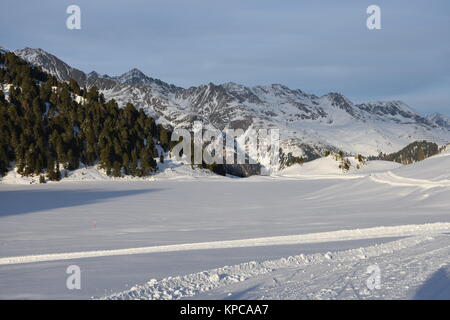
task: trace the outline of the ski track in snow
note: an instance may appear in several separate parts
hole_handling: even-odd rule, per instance
[[[98,257],[141,254],[182,251],[233,248],[251,247],[277,245],[285,245],[344,241],[390,237],[405,236],[413,236],[446,231],[450,231],[450,223],[432,223],[432,224],[380,227],[361,229],[333,231],[298,235],[267,237],[249,239],[207,242],[180,244],[109,250],[101,250],[78,252],[46,254],[0,258],[0,265],[19,264],[52,261],[56,261]]]
[[[448,234],[430,234],[409,237],[383,244],[343,251],[294,256],[271,261],[242,263],[234,266],[227,266],[184,276],[170,277],[159,280],[152,279],[146,284],[133,287],[129,290],[102,297],[101,299],[179,299],[192,297],[196,299],[310,299],[391,299],[424,298],[417,295],[417,289],[437,270],[449,267],[450,243]],[[370,275],[366,271],[369,265],[377,265],[381,272],[381,287],[377,290],[369,290],[366,282]],[[449,293],[445,288],[434,288],[430,294],[437,296]]]
[[[435,181],[424,179],[417,179],[402,177],[397,175],[390,171],[383,173],[375,174],[369,177],[374,181],[380,183],[388,184],[392,186],[406,186],[419,187],[424,189],[428,189],[438,187],[450,187],[450,180],[445,180]]]

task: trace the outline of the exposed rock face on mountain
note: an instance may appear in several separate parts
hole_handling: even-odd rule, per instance
[[[56,76],[58,80],[65,81],[72,78],[76,80],[80,85],[85,85],[87,77],[85,73],[77,69],[71,67],[53,55],[48,53],[40,48],[36,49],[26,48],[15,52],[18,56],[25,60],[34,65],[40,66],[46,71]]]
[[[444,128],[448,128],[446,129],[450,130],[450,118],[449,116],[437,113],[435,113],[428,116],[427,115],[427,119],[432,123],[438,126]]]
[[[380,120],[384,121],[388,120],[395,123],[414,124],[421,124],[433,127],[434,123],[428,120],[428,118],[418,115],[415,111],[410,108],[404,103],[400,101],[390,101],[384,102],[381,101],[373,103],[368,103],[357,105],[357,107],[368,112],[373,115],[378,116]]]
[[[398,150],[415,140],[425,140],[442,144],[450,142],[450,118],[440,115],[422,116],[400,101],[376,102],[355,104],[340,93],[330,93],[319,97],[313,94],[308,94],[298,89],[294,90],[279,84],[249,87],[234,83],[210,84],[184,89],[147,76],[136,68],[122,75],[113,77],[92,72],[87,75],[81,71],[71,67],[54,56],[40,49],[28,48],[14,52],[32,64],[40,66],[57,77],[60,81],[68,81],[71,77],[78,81],[81,86],[97,86],[103,93],[107,99],[113,98],[121,105],[131,102],[144,110],[163,124],[188,128],[197,120],[219,129],[230,128],[240,128],[244,130],[263,128],[280,128],[281,146],[284,153],[291,153],[296,156],[303,156],[308,160],[320,156],[324,149],[333,150],[342,150],[347,153],[370,155],[377,155],[381,152],[390,153]]]

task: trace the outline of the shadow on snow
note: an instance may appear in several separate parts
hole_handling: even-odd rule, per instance
[[[26,190],[0,191],[0,218],[8,216],[55,209],[79,206],[101,202],[115,198],[133,196],[141,194],[160,191],[160,189],[140,189],[136,190],[122,190],[114,191],[92,190]]]
[[[413,299],[424,300],[450,300],[450,266],[440,269],[431,275],[426,281],[417,291]]]

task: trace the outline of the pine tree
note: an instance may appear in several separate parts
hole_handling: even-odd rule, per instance
[[[60,164],[66,169],[64,172],[78,168],[80,161],[88,165],[93,165],[98,162],[108,175],[113,174],[118,176],[122,174],[145,175],[150,174],[158,167],[155,160],[157,156],[154,141],[159,141],[163,149],[169,151],[171,130],[160,125],[156,126],[154,119],[148,117],[142,109],[138,110],[129,102],[122,110],[113,99],[107,102],[95,86],[81,89],[76,81],[72,79],[67,83],[58,82],[54,76],[45,73],[39,68],[32,67],[13,53],[0,54],[0,60],[6,67],[0,68],[0,82],[13,84],[9,90],[9,99],[6,100],[0,89],[0,174],[6,173],[11,161],[15,161],[19,173],[26,175],[42,175],[45,171],[50,180],[55,181],[61,179]],[[84,97],[85,101],[81,104],[74,101],[75,94]],[[163,154],[159,161],[164,161]]]
[[[170,140],[169,131],[161,125],[158,126],[159,134],[159,140],[161,145],[165,151],[168,151],[170,146]]]
[[[120,177],[121,175],[121,165],[119,161],[115,161],[113,165],[113,175],[116,177]]]
[[[47,172],[47,177],[52,181],[57,181],[61,180],[61,174],[59,168],[59,164],[54,161],[52,157],[49,157],[48,159]]]

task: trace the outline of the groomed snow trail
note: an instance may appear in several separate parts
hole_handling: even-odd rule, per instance
[[[387,184],[393,186],[420,187],[418,188],[428,189],[438,187],[450,187],[450,180],[446,179],[447,180],[442,180],[436,181],[424,179],[416,179],[404,177],[397,175],[392,172],[388,171],[389,172],[383,173],[375,174],[369,177],[375,182]]]
[[[410,236],[436,233],[441,232],[450,231],[450,223],[433,223],[431,224],[394,226],[390,227],[379,227],[362,229],[346,230],[296,235],[258,238],[238,240],[220,241],[157,246],[109,250],[103,250],[63,253],[32,255],[0,258],[0,265],[19,264],[51,261],[55,261],[99,257],[141,254],[182,251],[231,248],[254,247],[259,246],[282,245],[317,243],[366,239],[403,236]]]
[[[442,234],[414,236],[383,244],[343,251],[293,256],[276,260],[260,262],[251,262],[209,270],[184,276],[170,277],[158,281],[153,279],[143,285],[134,286],[129,290],[106,296],[100,299],[179,299],[192,297],[196,299],[360,299],[393,299],[450,298],[449,286],[450,262],[450,235],[443,233]],[[371,275],[367,272],[370,265],[380,269],[380,288],[369,288],[367,281]]]

